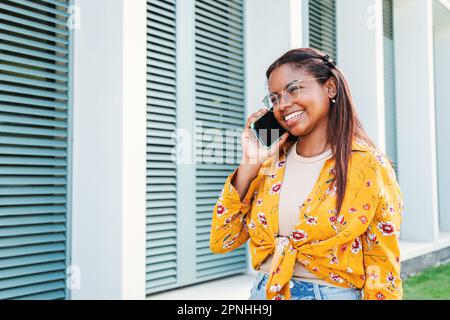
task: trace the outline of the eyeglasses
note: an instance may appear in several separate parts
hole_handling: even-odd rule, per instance
[[[302,82],[310,81],[314,80],[327,79],[326,77],[321,77],[319,78],[315,78],[304,80],[295,80],[286,85],[283,89],[281,95],[278,93],[270,93],[264,97],[263,102],[266,108],[273,112],[278,110],[281,103],[281,98],[284,98],[285,103],[289,100],[290,103],[294,99],[298,98],[300,94],[300,86]]]

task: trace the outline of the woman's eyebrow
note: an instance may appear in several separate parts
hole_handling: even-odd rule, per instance
[[[299,82],[297,83],[301,83],[303,81],[300,79],[295,79],[297,80],[293,80],[285,85],[283,88],[283,89],[294,83]],[[280,93],[281,92],[269,91],[271,94],[275,94],[279,95]]]

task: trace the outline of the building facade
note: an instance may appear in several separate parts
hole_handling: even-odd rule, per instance
[[[315,47],[333,56],[348,79],[359,115],[368,133],[393,161],[405,199],[404,217],[401,232],[402,268],[404,276],[450,258],[450,213],[444,202],[450,191],[450,131],[445,120],[450,119],[447,84],[450,80],[450,0],[120,0],[1,0],[0,8],[0,299],[153,299],[168,291],[176,298],[179,291],[206,285],[215,289],[220,280],[245,274],[253,275],[246,245],[224,255],[213,255],[209,249],[209,231],[212,210],[225,179],[240,162],[240,133],[248,115],[262,107],[261,100],[267,89],[265,70],[277,57],[293,47]]]

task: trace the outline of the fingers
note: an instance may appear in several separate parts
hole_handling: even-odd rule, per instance
[[[283,134],[281,139],[283,140],[287,140],[290,134],[288,131]]]
[[[246,128],[250,128],[250,124],[266,113],[268,110],[264,108],[260,108],[257,112],[252,113],[247,119],[247,121],[245,127]]]
[[[260,117],[262,113],[260,112],[262,112],[261,108],[260,110],[256,112],[251,114],[247,119],[246,127],[249,128],[250,128],[250,124]]]
[[[283,146],[286,142],[289,136],[289,132],[285,132],[274,146],[271,148],[270,152],[272,153],[278,151],[280,151]]]
[[[289,137],[289,132],[287,132],[283,134],[280,140],[280,144],[279,145],[281,146],[285,144]]]
[[[280,138],[277,144],[277,146],[280,146],[286,142],[286,141],[289,136],[289,132],[285,132]]]

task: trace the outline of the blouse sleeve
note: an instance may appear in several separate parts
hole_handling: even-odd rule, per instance
[[[394,172],[387,162],[385,162],[387,168],[384,175],[384,181],[380,205],[362,238],[364,258],[365,282],[363,290],[364,300],[382,300],[386,299],[395,300],[401,300],[403,295],[402,282],[400,275],[400,259],[399,236],[403,205],[403,196],[397,183]]]
[[[218,199],[215,205],[213,212],[210,236],[210,250],[215,253],[225,253],[233,250],[239,247],[249,239],[249,235],[247,229],[244,218],[251,208],[253,195],[257,189],[262,178],[260,174],[252,181],[244,198],[241,203],[239,193],[231,183],[238,169],[235,169],[233,173],[228,176]]]

